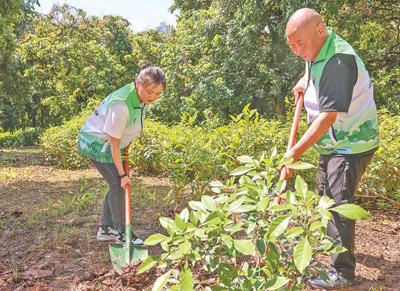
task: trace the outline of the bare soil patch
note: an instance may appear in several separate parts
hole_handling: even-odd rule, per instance
[[[137,275],[139,263],[125,269],[121,276],[112,269],[107,243],[96,241],[96,234],[98,230],[103,198],[107,188],[106,183],[94,168],[83,170],[62,170],[46,164],[38,148],[7,149],[0,147],[0,290],[150,290],[154,282],[165,270],[153,268],[144,274]],[[390,210],[371,210],[372,220],[357,222],[356,236],[356,248],[358,265],[356,271],[358,290],[400,290],[400,215],[398,211]],[[157,216],[172,216],[171,211],[175,205],[170,205],[164,198],[169,190],[169,179],[142,176],[132,171],[131,174],[134,185],[132,189],[132,219],[134,231],[143,239],[155,233],[167,233],[159,226]],[[200,266],[192,271],[195,278],[212,282],[216,277],[207,275]],[[159,246],[148,248],[150,256],[163,252]],[[329,263],[329,258],[322,257],[317,260]]]

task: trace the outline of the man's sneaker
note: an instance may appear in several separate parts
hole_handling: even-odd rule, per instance
[[[99,230],[97,234],[97,240],[102,241],[114,241],[117,239],[118,233],[118,232],[111,227],[109,226],[100,226]]]
[[[134,246],[144,246],[144,241],[139,238],[132,232],[131,233],[131,244]],[[116,243],[120,244],[124,244],[125,242],[125,231],[123,230],[118,232],[118,235],[116,239]]]
[[[347,279],[342,277],[337,273],[333,271],[329,271],[327,274],[331,282],[329,283],[326,282],[320,277],[308,280],[307,284],[312,287],[315,288],[325,290],[350,290],[357,287],[357,282],[353,279]]]

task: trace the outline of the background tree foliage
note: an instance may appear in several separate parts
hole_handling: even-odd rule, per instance
[[[400,94],[397,78],[400,72],[399,49],[400,4],[395,1],[351,0],[327,1],[303,0],[268,1],[262,0],[216,0],[212,1],[174,0],[170,11],[180,10],[177,25],[168,35],[152,30],[135,33],[131,31],[128,21],[119,16],[88,17],[84,11],[65,5],[61,7],[55,6],[49,15],[28,14],[35,0],[24,2],[15,0],[2,2],[1,28],[0,109],[0,127],[6,132],[30,127],[41,128],[62,124],[88,108],[92,108],[112,91],[132,81],[139,71],[139,64],[148,60],[164,69],[168,79],[168,88],[163,97],[152,108],[150,113],[153,118],[166,122],[180,121],[182,115],[188,114],[197,120],[198,124],[208,116],[213,115],[226,121],[238,114],[246,104],[251,103],[251,109],[257,109],[262,117],[284,119],[291,88],[304,71],[304,62],[289,51],[285,35],[285,26],[292,13],[302,7],[310,7],[319,11],[327,25],[351,43],[364,61],[371,74],[375,87],[375,95],[378,105],[398,114]]]
[[[286,111],[285,98],[289,97],[291,88],[304,72],[304,65],[302,60],[291,53],[285,38],[285,27],[290,16],[300,7],[309,7],[321,12],[325,22],[352,44],[364,60],[375,84],[378,105],[398,108],[399,90],[395,83],[395,78],[398,74],[399,18],[400,8],[398,3],[374,1],[279,1],[243,0],[185,1],[175,0],[170,11],[179,10],[180,14],[177,27],[168,37],[167,43],[157,49],[162,53],[161,63],[168,73],[170,84],[168,92],[155,112],[157,116],[167,121],[177,120],[180,113],[196,114],[201,119],[210,111],[225,119],[230,115],[238,114],[245,104],[252,103],[252,108],[257,108],[262,116],[284,118]],[[175,108],[182,109],[178,113]]]
[[[347,20],[338,24],[338,29],[344,32],[346,37],[362,57],[364,62],[368,68],[374,84],[375,98],[379,106],[388,108],[398,115],[400,111],[400,87],[398,84],[398,76],[400,76],[400,2],[396,1],[369,1],[363,0],[356,3],[352,9],[343,9],[343,18]]]
[[[37,3],[37,0],[30,0],[26,1],[20,0],[2,0],[0,3],[0,127],[12,131],[16,128],[15,124],[20,121],[15,119],[18,110],[25,110],[24,104],[18,101],[24,90],[22,88],[24,85],[20,78],[21,74],[18,64],[15,60],[15,50],[21,37],[25,32],[25,30],[30,21],[27,16],[33,13],[33,5]],[[15,98],[9,98],[10,95],[14,95],[15,92]]]
[[[24,86],[23,94],[17,89],[11,94],[7,96],[10,103],[18,108],[25,107],[22,111],[14,113],[14,119],[18,121],[18,125],[23,127],[30,126],[41,128],[60,124],[69,120],[80,112],[87,106],[92,106],[116,89],[132,81],[138,70],[137,62],[133,59],[131,41],[132,33],[129,29],[128,21],[118,16],[105,16],[100,19],[96,17],[87,17],[84,11],[65,5],[61,7],[55,5],[48,15],[35,18],[22,38],[15,55],[19,68],[23,75],[20,80]],[[7,130],[5,124],[1,125]]]

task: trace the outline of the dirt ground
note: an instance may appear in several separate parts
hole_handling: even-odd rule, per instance
[[[154,282],[165,270],[154,268],[143,274],[137,275],[138,264],[126,268],[121,276],[113,270],[109,257],[108,244],[96,240],[102,206],[102,198],[105,194],[106,184],[95,169],[79,170],[63,170],[54,167],[45,162],[38,148],[0,149],[0,291],[19,290],[150,290]],[[356,243],[357,266],[356,271],[358,290],[380,290],[385,291],[400,290],[400,212],[395,210],[369,210],[372,216],[371,220],[357,222]],[[132,192],[132,217],[135,233],[144,239],[155,233],[165,233],[156,220],[158,216],[170,216],[174,206],[163,199],[169,191],[168,179],[140,176],[132,170],[131,174],[134,185]],[[201,268],[192,271],[195,278],[213,280],[212,276],[207,278]],[[159,246],[148,248],[149,255],[159,254],[163,251]],[[318,260],[329,264],[329,258],[321,256]],[[303,290],[311,290],[304,286]]]

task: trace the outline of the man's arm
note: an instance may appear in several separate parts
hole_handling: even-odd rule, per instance
[[[300,156],[310,147],[314,145],[326,132],[332,125],[336,119],[337,115],[337,112],[321,112],[320,114],[311,125],[306,132],[301,138],[293,147],[290,151],[285,154],[286,157],[291,157],[294,159],[294,163],[298,161]],[[288,169],[288,177],[290,177],[293,172],[293,170]]]

